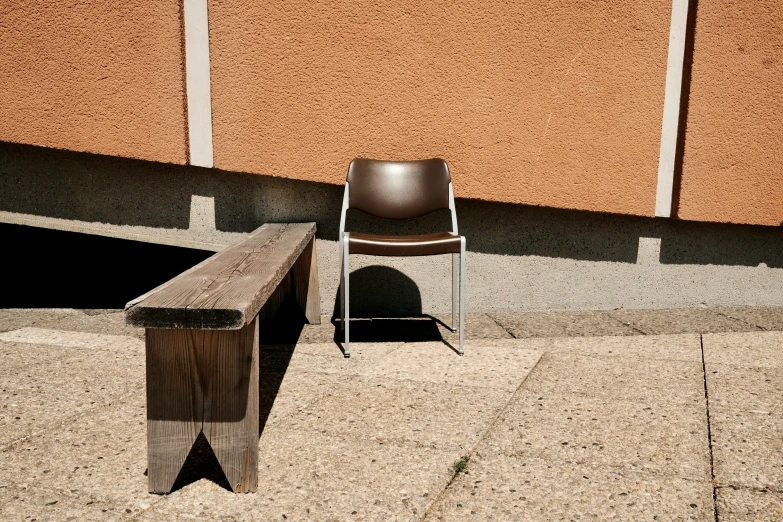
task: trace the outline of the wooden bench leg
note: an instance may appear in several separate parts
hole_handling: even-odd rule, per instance
[[[315,237],[313,237],[303,251],[292,267],[293,282],[296,299],[305,315],[309,324],[320,324],[320,299],[317,264],[317,260],[315,242]]]
[[[230,485],[235,492],[255,492],[257,487],[258,447],[259,436],[258,415],[259,350],[258,335],[258,322],[256,318],[248,326],[236,330],[146,329],[148,447],[148,469],[149,491],[155,493],[169,493],[193,444],[202,432],[209,443]]]

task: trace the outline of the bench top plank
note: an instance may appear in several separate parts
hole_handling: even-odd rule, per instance
[[[151,291],[128,303],[125,308],[127,322],[132,325],[148,328],[233,329],[239,329],[250,323],[286,275],[314,235],[316,228],[315,223],[282,223],[264,225],[252,233],[247,239],[229,247]]]

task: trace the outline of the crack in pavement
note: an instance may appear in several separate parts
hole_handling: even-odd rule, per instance
[[[478,439],[466,454],[462,455],[462,459],[470,460],[476,451],[479,445],[484,441],[506,411],[530,375],[534,372],[545,353],[541,352],[533,365],[506,402],[498,411],[495,417],[489,423],[487,427]],[[455,473],[448,482],[444,488],[433,500],[422,516],[421,521],[426,520],[432,512],[435,507],[445,496],[448,492],[450,488],[457,480],[461,473]]]

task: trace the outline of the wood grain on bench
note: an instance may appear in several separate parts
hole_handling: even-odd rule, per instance
[[[126,305],[126,322],[146,329],[147,422],[149,492],[170,493],[195,441],[202,436],[208,442],[233,492],[254,492],[257,488],[259,421],[259,317],[271,319],[282,302],[291,298],[298,304],[309,323],[320,322],[320,309],[314,223],[267,224],[254,231],[247,239],[229,247]]]
[[[314,236],[316,228],[315,223],[294,223],[290,224],[266,224],[255,231],[247,239],[216,254],[189,270],[126,305],[126,319],[129,324],[147,328],[230,329],[241,329],[252,321],[292,268],[297,297],[307,301],[307,289],[314,274],[309,265],[298,267],[309,262],[314,265]],[[315,304],[305,302],[303,307],[311,322],[319,322],[307,312],[307,308],[313,309]]]

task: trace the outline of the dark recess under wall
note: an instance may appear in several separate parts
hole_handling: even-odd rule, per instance
[[[213,252],[146,243],[79,233],[59,231],[19,225],[0,224],[0,231],[5,245],[1,266],[6,281],[0,294],[0,308],[71,308],[84,309],[107,308],[123,308],[127,302],[141,295],[209,257]]]

